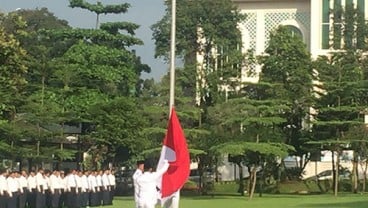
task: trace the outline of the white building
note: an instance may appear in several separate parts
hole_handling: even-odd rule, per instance
[[[246,14],[246,19],[239,27],[242,33],[243,51],[253,50],[256,56],[262,55],[266,49],[271,31],[281,25],[289,27],[293,33],[300,35],[304,41],[313,58],[316,58],[321,55],[325,55],[334,50],[339,50],[331,48],[334,29],[334,15],[332,11],[338,7],[345,9],[349,4],[360,11],[368,21],[368,0],[232,0],[238,7],[243,14]],[[316,173],[324,170],[331,169],[330,157],[326,155],[322,162],[318,162],[318,168],[312,163],[306,167],[306,176],[310,176]],[[223,180],[232,180],[237,178],[238,167],[226,162],[219,168],[219,172],[222,174]],[[258,76],[249,77],[248,73],[243,70],[241,78],[241,82],[258,82]],[[260,66],[254,66],[259,73],[260,71]],[[342,165],[350,168],[351,163]],[[340,45],[344,45],[343,40]],[[198,61],[201,62],[200,55]],[[368,114],[366,118],[368,121]]]
[[[333,14],[332,10],[339,5],[344,9],[347,5],[351,5],[363,13],[366,19],[368,19],[368,1],[364,0],[232,0],[247,17],[245,22],[240,25],[240,29],[242,33],[243,48],[244,52],[252,48],[256,55],[262,55],[268,43],[270,32],[281,25],[287,26],[295,33],[300,34],[313,58],[328,54],[331,50],[331,37],[333,34]],[[242,77],[242,81],[258,81],[258,77],[248,77],[247,73],[243,72]],[[261,69],[258,65],[258,71]]]

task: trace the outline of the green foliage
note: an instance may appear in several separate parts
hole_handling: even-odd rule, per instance
[[[120,30],[128,31],[126,32],[131,35],[135,35],[135,30],[139,28],[139,25],[128,22],[109,22],[105,23],[102,23],[99,28],[110,33],[111,34],[118,34]]]
[[[243,142],[229,142],[231,143],[227,143],[216,146],[211,148],[212,151],[215,151],[222,154],[243,155],[248,153],[249,152],[255,153],[260,155],[261,156],[271,156],[283,158],[285,157],[291,152],[295,150],[293,147],[285,144],[279,143],[265,143]]]
[[[145,122],[139,108],[133,97],[139,93],[141,71],[149,72],[150,68],[141,62],[140,58],[128,47],[138,44],[142,44],[142,41],[134,37],[134,32],[139,26],[135,24],[126,22],[114,23],[103,23],[100,30],[78,29],[73,29],[69,27],[66,21],[60,20],[46,9],[42,8],[34,10],[19,10],[8,15],[0,15],[0,46],[4,46],[0,53],[0,60],[1,66],[7,74],[1,74],[0,82],[4,81],[0,87],[10,89],[0,91],[1,99],[0,104],[0,145],[4,150],[0,157],[15,159],[19,158],[30,159],[36,163],[55,160],[59,162],[66,160],[74,160],[79,151],[89,152],[94,167],[100,167],[108,160],[114,162],[116,156],[122,160],[128,160],[130,155],[136,154],[150,144],[139,127]],[[127,12],[128,4],[113,5],[91,4],[84,1],[71,1],[71,7],[87,8],[98,14],[118,13]],[[80,149],[76,150],[73,144],[63,146],[67,136],[64,127],[67,123],[83,127],[83,135],[79,135]],[[19,46],[24,46],[30,56]],[[2,51],[8,57],[1,57]]]
[[[121,4],[115,5],[104,5],[100,2],[99,1],[95,4],[88,3],[87,1],[81,0],[71,0],[69,1],[70,5],[69,6],[73,8],[77,7],[79,8],[86,9],[97,14],[108,14],[113,13],[118,14],[127,12],[127,11],[130,6],[128,3]]]
[[[97,139],[97,142],[108,145],[109,149],[113,151],[120,146],[127,148],[131,154],[136,154],[145,149],[149,145],[149,141],[142,133],[141,129],[143,125],[144,121],[140,113],[141,112],[137,106],[137,103],[133,99],[120,97],[122,98],[117,98],[106,103],[100,103],[94,106],[90,113],[96,126],[92,136]]]
[[[262,71],[260,75],[260,80],[266,82],[283,84],[277,89],[284,91],[284,96],[289,99],[296,99],[296,102],[301,103],[307,101],[309,93],[312,87],[312,69],[310,56],[305,45],[300,37],[292,35],[286,27],[280,27],[271,34],[269,44],[265,51],[269,55],[264,57],[259,61],[263,64]]]
[[[46,31],[43,32],[45,35],[50,36],[56,39],[72,39],[87,40],[93,43],[103,45],[112,46],[118,48],[126,48],[130,46],[137,45],[141,45],[142,41],[130,35],[120,34],[121,33],[116,34],[112,34],[109,32],[104,30],[86,29],[77,28],[77,29],[60,30]]]

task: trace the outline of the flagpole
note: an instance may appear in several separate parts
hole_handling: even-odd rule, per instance
[[[176,36],[176,0],[172,0],[171,15],[172,13],[171,24],[171,32],[170,53],[170,89],[169,116],[171,119],[172,110],[174,106],[175,92],[175,56]],[[168,207],[169,208],[179,208],[179,202],[180,194],[179,189],[173,196],[171,203]]]
[[[172,7],[171,14],[172,12],[171,27],[171,33],[170,52],[170,91],[169,110],[169,114],[171,117],[172,108],[174,107],[175,87],[175,45],[176,39],[175,41],[176,35],[176,0],[172,0]]]

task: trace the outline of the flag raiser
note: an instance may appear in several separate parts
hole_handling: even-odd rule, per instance
[[[167,131],[165,137],[163,141],[163,145],[157,169],[161,167],[165,159],[169,161],[169,167],[167,171],[157,183],[158,186],[161,191],[161,203],[164,204],[168,201],[174,196],[177,196],[179,191],[183,186],[187,180],[189,176],[190,170],[190,158],[185,137],[178,118],[173,107],[172,110],[168,125]]]

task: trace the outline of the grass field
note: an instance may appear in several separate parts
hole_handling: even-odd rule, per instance
[[[352,194],[341,194],[337,197],[330,195],[265,195],[262,197],[256,197],[249,202],[248,198],[237,196],[213,196],[215,197],[207,196],[182,197],[180,204],[180,208],[244,208],[248,207],[255,208],[286,208],[290,207],[292,208],[296,207],[301,208],[364,208],[368,207],[368,195]],[[105,208],[134,208],[134,202],[132,197],[117,197],[114,201],[114,205]]]

